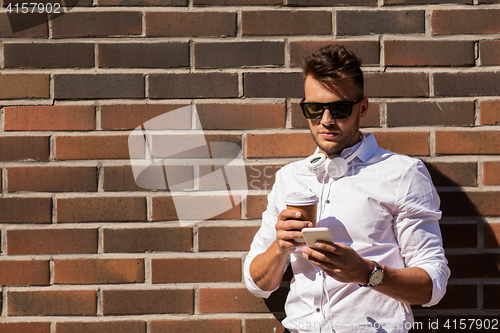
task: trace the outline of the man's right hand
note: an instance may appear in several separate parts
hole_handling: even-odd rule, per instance
[[[285,209],[279,214],[277,223],[275,225],[277,242],[280,249],[284,253],[288,254],[294,252],[297,246],[304,245],[305,243],[297,242],[293,239],[298,239],[303,238],[301,231],[304,228],[311,227],[313,226],[312,222],[308,221],[299,220],[301,215],[299,211],[289,209]]]

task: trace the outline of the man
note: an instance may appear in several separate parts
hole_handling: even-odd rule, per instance
[[[262,217],[262,225],[255,236],[244,266],[246,286],[255,296],[267,298],[280,284],[287,265],[291,264],[294,275],[285,307],[286,315],[283,325],[292,332],[406,332],[412,328],[413,318],[409,304],[435,305],[444,295],[450,273],[444,253],[438,221],[441,216],[438,196],[422,161],[379,148],[373,135],[362,134],[359,130],[359,121],[367,115],[368,100],[363,94],[363,79],[360,62],[355,55],[340,46],[324,47],[304,61],[304,80],[305,98],[301,104],[320,154],[333,158],[339,155],[348,161],[350,156],[356,156],[349,162],[347,171],[344,176],[331,175],[324,167],[312,171],[305,160],[289,164],[277,172],[274,186],[268,197],[268,206]],[[315,249],[293,240],[302,237],[300,229],[311,227],[312,222],[300,220],[300,212],[286,208],[285,198],[289,193],[310,190],[320,197],[317,226],[329,228],[335,243],[318,242]]]

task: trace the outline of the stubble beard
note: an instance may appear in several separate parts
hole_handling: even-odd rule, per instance
[[[353,133],[343,133],[338,126],[324,127],[328,130],[333,130],[339,133],[342,138],[341,142],[335,142],[329,141],[336,144],[331,147],[327,147],[319,142],[317,135],[320,135],[318,130],[318,134],[314,134],[312,130],[310,129],[311,134],[317,146],[324,152],[329,156],[334,155],[339,155],[350,143],[354,136],[359,135],[359,120],[358,118],[353,129],[355,129]]]

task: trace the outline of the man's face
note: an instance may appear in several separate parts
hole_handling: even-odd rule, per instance
[[[359,123],[360,119],[365,117],[368,107],[368,99],[364,98],[362,101],[354,105],[351,116],[344,119],[337,119],[333,118],[328,110],[325,111],[321,119],[313,120],[308,119],[309,126],[314,140],[322,152],[329,156],[332,155],[338,155],[344,148],[352,146],[360,141],[359,134]],[[335,93],[327,89],[324,85],[308,76],[305,81],[305,102],[310,102],[327,103],[339,101],[354,101],[361,95],[360,88],[351,83],[340,85]]]

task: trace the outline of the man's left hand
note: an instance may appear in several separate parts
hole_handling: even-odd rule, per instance
[[[363,258],[352,248],[346,244],[340,243],[317,242],[315,249],[305,246],[302,250],[303,256],[308,260],[322,269],[329,275],[340,282],[349,283],[357,283],[362,285],[367,284],[369,275],[373,270],[375,266],[373,262]]]

